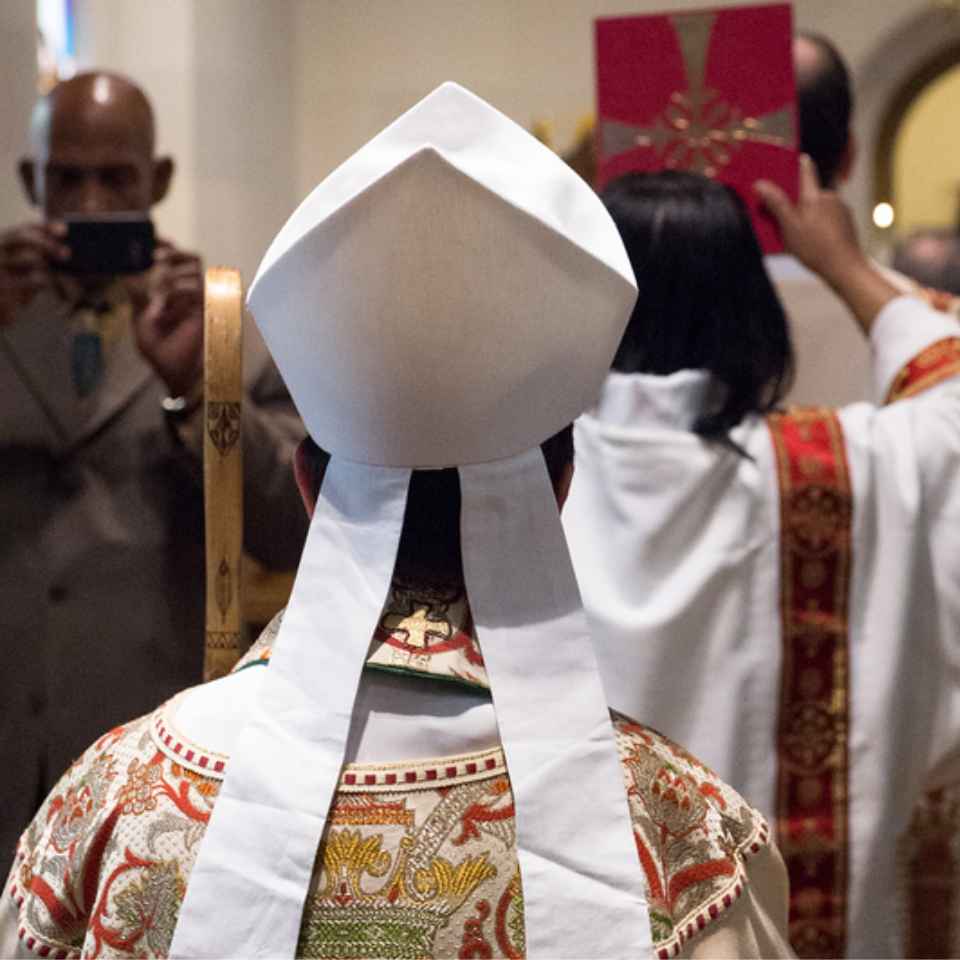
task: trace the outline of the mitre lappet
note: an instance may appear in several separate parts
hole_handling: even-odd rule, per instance
[[[314,189],[273,240],[250,287],[248,303],[313,440],[331,455],[280,634],[256,704],[238,739],[190,880],[172,946],[175,956],[293,956],[312,871],[344,760],[349,726],[368,648],[390,586],[412,471],[457,467],[461,491],[461,534],[464,577],[514,795],[528,957],[621,957],[651,955],[649,918],[611,721],[540,443],[571,422],[597,395],[637,296],[633,275],[617,230],[593,191],[555,155],[496,109],[454,83],[439,87],[359,150]]]

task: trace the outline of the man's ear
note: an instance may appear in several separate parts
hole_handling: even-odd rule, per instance
[[[33,159],[28,157],[24,157],[19,161],[18,168],[20,179],[25,193],[31,205],[36,206],[40,205],[37,193],[37,188],[35,166]]]
[[[844,183],[851,177],[858,152],[856,139],[852,131],[850,131],[846,145],[837,170],[836,181],[837,186]]]
[[[151,188],[151,205],[155,205],[164,199],[169,190],[175,167],[173,157],[165,156],[153,160],[153,180]]]
[[[561,512],[566,501],[570,490],[574,473],[574,464],[571,459],[564,468],[559,480],[556,492],[556,496],[558,508]]]
[[[296,448],[293,459],[294,477],[308,517],[312,518],[316,503],[316,494],[317,486],[313,460],[306,451],[304,440]]]

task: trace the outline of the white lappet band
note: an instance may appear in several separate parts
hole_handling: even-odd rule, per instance
[[[305,900],[325,823],[341,772],[353,707],[369,644],[389,588],[401,532],[410,470],[362,466],[333,459],[328,464],[289,604],[255,709],[242,730],[192,872],[171,946],[172,957],[294,957]]]
[[[462,550],[467,593],[488,675],[516,808],[517,844],[523,890],[527,958],[623,958],[653,955],[647,903],[615,737],[554,494],[541,451],[537,448],[517,456],[484,464],[460,467]]]

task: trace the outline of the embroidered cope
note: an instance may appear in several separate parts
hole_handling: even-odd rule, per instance
[[[523,957],[524,949],[523,900],[517,865],[513,801],[502,751],[496,746],[462,755],[395,763],[350,763],[344,767],[304,911],[297,953],[305,957]],[[178,726],[178,710],[197,687],[174,698],[157,711],[103,736],[71,767],[23,836],[4,896],[6,909],[14,912],[20,947],[38,956],[164,956],[170,944],[184,891],[230,758],[191,740]],[[641,868],[649,898],[652,931],[658,957],[670,957],[722,922],[749,889],[748,868],[753,859],[766,860],[782,873],[763,818],[697,760],[662,735],[617,715],[613,720]],[[370,647],[369,669],[416,673],[484,689],[483,663],[462,593],[395,585]],[[278,615],[225,681],[245,672],[267,669],[280,621]]]

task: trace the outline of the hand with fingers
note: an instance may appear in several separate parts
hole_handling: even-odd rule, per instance
[[[65,225],[58,223],[30,223],[0,232],[0,327],[8,325],[14,321],[18,309],[28,304],[38,292],[54,285],[53,264],[69,259],[70,253],[64,242],[66,231]]]
[[[165,383],[171,396],[187,396],[198,383],[202,374],[203,318],[203,267],[199,255],[180,250],[168,241],[160,240],[156,245],[154,266],[145,274],[128,281],[134,308],[134,327],[137,344],[142,354]]]
[[[829,274],[848,269],[852,265],[866,260],[859,243],[853,218],[849,209],[836,192],[821,188],[813,162],[806,154],[800,157],[800,186],[798,203],[794,206],[783,190],[775,184],[762,180],[755,185],[756,191],[779,223],[786,249],[810,269],[827,279]]]
[[[779,224],[786,250],[831,286],[846,303],[861,326],[868,332],[873,320],[885,304],[898,295],[899,291],[889,283],[861,248],[851,210],[835,192],[821,188],[813,161],[804,154],[800,159],[800,185],[798,203],[794,205],[784,191],[773,183],[763,180],[755,183],[755,190]]]

